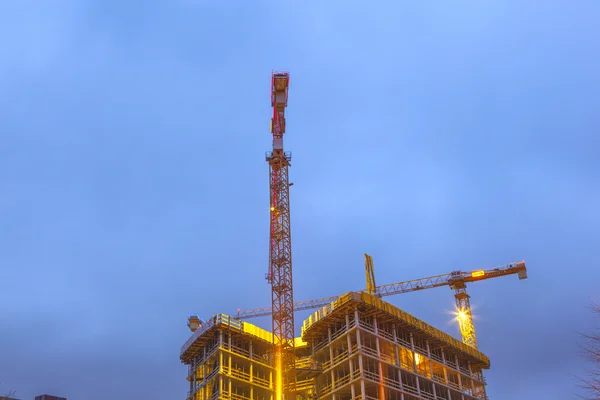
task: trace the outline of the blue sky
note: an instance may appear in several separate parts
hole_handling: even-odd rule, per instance
[[[47,392],[73,399],[186,398],[186,368],[179,363],[179,349],[188,336],[185,316],[194,311],[204,316],[269,305],[270,293],[264,278],[268,260],[268,169],[263,156],[271,145],[269,89],[271,69],[291,72],[286,148],[295,154],[291,171],[295,290],[298,301],[364,288],[363,252],[373,255],[378,284],[527,260],[530,279],[503,278],[471,285],[480,349],[492,359],[488,394],[494,399],[571,399],[576,389],[571,375],[584,367],[576,351],[577,332],[590,330],[594,322],[586,308],[590,300],[600,301],[600,188],[598,181],[600,82],[599,1],[477,1],[208,1],[204,0],[136,1],[5,0],[0,3],[0,186],[0,291],[0,393],[13,388],[22,400]],[[452,309],[452,291],[443,288],[389,298],[391,303],[457,336],[445,310]]]

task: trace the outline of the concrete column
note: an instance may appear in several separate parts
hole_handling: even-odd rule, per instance
[[[351,336],[348,332],[346,335],[347,339],[348,352],[349,362],[351,380],[354,379],[354,375],[353,360],[349,358],[352,356],[352,345]]]
[[[379,338],[378,333],[378,327],[377,318],[373,316],[373,323],[375,334],[376,349],[378,360],[377,362],[378,366],[378,371],[380,382],[382,381],[384,376],[383,371],[383,364],[381,360],[381,355]],[[383,388],[384,387],[380,387],[379,394],[382,398]],[[385,399],[380,399],[383,400]]]
[[[395,351],[395,363],[398,367],[399,366],[401,365],[400,361],[399,352],[397,341],[397,334],[395,324],[393,327],[394,351]]]
[[[229,353],[227,358],[228,360],[228,367],[229,375],[233,374],[232,373],[232,358],[230,354]],[[229,380],[229,393],[231,393],[231,377]]]
[[[351,398],[354,399],[356,397],[355,386],[353,382],[351,385]]]
[[[230,333],[228,333],[227,338],[227,339],[229,350],[231,350],[232,342],[232,338]],[[230,354],[228,354],[228,367],[230,375],[232,366],[231,363],[232,358]]]
[[[398,380],[400,388],[403,389],[402,374],[401,368],[397,370],[398,376]]]
[[[475,383],[473,379],[473,375],[470,362],[468,364],[469,371],[471,375],[471,381],[472,391],[475,392]]]
[[[366,398],[366,394],[364,378],[360,380],[361,391],[361,395],[363,400]]]
[[[440,349],[441,353],[442,362],[444,366],[444,373],[446,376],[446,367],[445,369],[446,364],[445,353],[443,349]]]
[[[459,372],[457,375],[458,377],[458,381],[460,390],[462,391],[463,389],[462,381],[460,371],[458,359],[458,357],[459,356],[455,355],[455,360],[454,360],[456,364],[457,368]]]
[[[413,335],[411,331],[410,334],[410,340],[412,353],[413,369],[414,372],[417,373],[416,356],[415,348],[413,339]]]

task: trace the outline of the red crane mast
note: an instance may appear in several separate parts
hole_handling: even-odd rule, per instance
[[[283,140],[286,125],[285,120],[285,110],[287,103],[289,80],[289,72],[274,72],[272,76],[271,89],[271,102],[273,109],[273,115],[271,123],[271,130],[273,137],[273,150],[265,155],[269,165],[270,187],[270,250],[268,280],[271,285],[272,299],[273,362],[276,372],[276,400],[291,400],[295,398],[295,380],[294,313],[290,216],[289,185],[288,170],[291,159],[291,153],[284,151]]]

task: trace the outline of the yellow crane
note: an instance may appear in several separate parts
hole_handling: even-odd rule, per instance
[[[527,278],[527,269],[524,261],[511,263],[496,267],[468,272],[454,271],[450,273],[378,286],[375,286],[374,273],[372,258],[365,254],[365,266],[367,278],[367,292],[379,297],[387,296],[444,286],[448,286],[455,291],[455,297],[458,321],[463,343],[477,348],[477,343],[470,305],[469,296],[466,292],[466,284],[492,278],[516,274],[520,280]],[[307,310],[330,306],[340,296],[334,296],[325,298],[294,303],[294,311]],[[237,312],[237,318],[242,319],[271,315],[271,308],[260,308]]]

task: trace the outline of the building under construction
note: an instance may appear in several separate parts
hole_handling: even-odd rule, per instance
[[[485,399],[485,381],[481,370],[489,368],[489,360],[484,354],[377,297],[365,292],[350,292],[340,297],[333,303],[316,312],[303,322],[301,338],[295,338],[296,366],[295,370],[296,378],[295,389],[297,398],[345,400],[353,399],[394,400],[458,400]],[[189,366],[188,380],[190,387],[187,400],[233,399],[238,400],[274,400],[277,396],[277,375],[271,359],[273,338],[270,332],[236,318],[220,314],[203,323],[191,317],[190,326],[194,333],[181,349],[181,361]]]
[[[270,220],[269,253],[269,267],[266,277],[271,286],[272,307],[239,312],[235,318],[220,313],[205,322],[194,316],[189,318],[189,326],[193,333],[181,350],[180,360],[189,367],[188,379],[190,387],[187,400],[296,400],[300,399],[365,400],[460,400],[487,400],[482,370],[489,368],[489,359],[478,350],[466,284],[495,277],[518,274],[520,280],[527,277],[524,261],[488,270],[479,270],[468,273],[459,271],[415,280],[376,286],[371,257],[365,254],[367,290],[306,302],[294,302],[293,292],[289,189],[288,168],[291,162],[291,153],[284,151],[283,138],[286,129],[285,110],[288,98],[289,74],[285,72],[273,72],[271,90],[273,148],[265,154],[269,167]],[[444,286],[454,289],[462,342],[414,317],[384,301],[380,297]],[[321,308],[303,322],[301,338],[294,338],[294,311]],[[271,314],[272,328],[270,333],[241,319]]]

